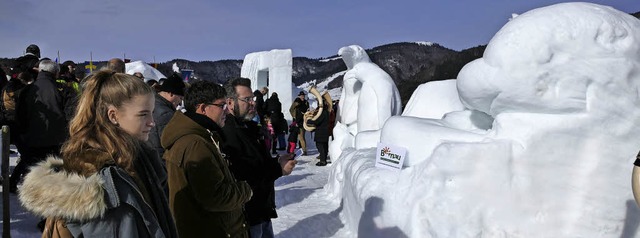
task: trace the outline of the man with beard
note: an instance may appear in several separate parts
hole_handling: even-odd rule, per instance
[[[291,173],[297,161],[292,159],[293,154],[286,154],[273,158],[265,148],[264,142],[257,123],[251,120],[255,115],[255,104],[253,95],[250,87],[251,83],[249,79],[243,78],[236,78],[225,83],[224,87],[227,93],[227,104],[228,112],[223,129],[226,139],[223,143],[222,150],[226,155],[231,164],[230,168],[237,180],[246,180],[254,193],[250,201],[245,204],[245,211],[250,228],[250,233],[252,238],[273,237],[271,218],[276,218],[274,182],[277,178]]]

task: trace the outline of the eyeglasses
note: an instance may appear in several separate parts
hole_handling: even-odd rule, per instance
[[[216,106],[222,109],[222,110],[226,110],[227,109],[227,105],[226,103],[220,104],[208,103],[204,103],[207,105],[211,105]]]
[[[235,98],[246,103],[254,102],[255,100],[255,98],[253,97],[247,97],[243,98]]]

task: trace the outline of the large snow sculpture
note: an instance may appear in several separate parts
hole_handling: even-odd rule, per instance
[[[478,142],[484,140],[484,136],[494,120],[488,115],[479,111],[466,109],[460,100],[456,85],[456,80],[445,80],[429,82],[421,85],[414,91],[401,116],[395,116],[389,119],[382,129],[380,141],[387,144],[400,145],[408,150],[405,156],[404,166],[410,167],[430,158],[435,148],[450,141],[461,142]]]
[[[292,103],[292,99],[290,95],[292,95],[292,53],[291,49],[273,49],[275,50],[250,53],[245,56],[241,69],[241,77],[250,78],[252,83],[251,87],[254,91],[265,86],[269,87],[269,92],[274,92],[278,93],[280,102],[282,103],[282,111],[288,121],[292,119],[288,109]],[[270,96],[268,94],[265,99]]]
[[[334,129],[334,140],[331,144],[330,156],[337,158],[341,150],[354,145],[357,149],[375,147],[380,139],[380,130],[388,118],[401,113],[401,105],[400,96],[394,82],[388,74],[371,61],[363,48],[356,45],[341,47],[338,52],[347,66],[347,71],[344,76],[342,93],[339,104],[339,113],[338,124]],[[349,134],[339,130],[346,130]],[[347,137],[340,137],[347,134]]]
[[[346,149],[335,163],[326,189],[343,200],[345,225],[356,233],[365,202],[374,196],[384,200],[379,227],[396,226],[408,236],[457,237],[485,236],[490,237],[636,237],[640,234],[637,228],[640,211],[634,202],[629,183],[632,163],[640,147],[640,96],[640,21],[632,16],[609,7],[588,3],[563,3],[533,10],[513,18],[490,41],[482,58],[467,64],[457,77],[458,94],[466,110],[448,112],[441,120],[412,117],[391,117],[383,127],[381,141],[389,140],[417,151],[422,144],[425,153],[411,154],[410,166],[397,173],[374,168],[375,149]],[[410,212],[407,216],[392,211],[399,208]],[[403,133],[393,137],[387,130]]]

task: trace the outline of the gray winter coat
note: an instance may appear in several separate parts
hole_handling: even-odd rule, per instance
[[[151,130],[149,136],[148,143],[157,151],[160,158],[162,158],[164,153],[164,149],[161,145],[160,139],[163,131],[165,127],[171,119],[176,110],[173,106],[173,104],[158,94],[155,94],[155,108],[153,112],[153,117],[155,122],[155,126]]]
[[[132,177],[122,169],[116,166],[106,166],[97,173],[87,177],[62,170],[63,160],[49,156],[47,160],[33,167],[30,173],[25,177],[23,185],[19,191],[19,199],[25,208],[38,216],[64,219],[74,237],[168,237],[175,236],[176,232],[171,217],[170,222],[169,234],[164,233],[157,219],[168,219],[166,218],[156,218],[156,213],[144,199],[141,192]]]

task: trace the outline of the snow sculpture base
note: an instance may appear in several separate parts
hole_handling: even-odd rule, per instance
[[[484,135],[473,133],[468,131],[460,130],[444,126],[439,120],[410,117],[394,116],[389,119],[382,130],[381,137],[381,142],[398,146],[406,147],[407,151],[404,163],[404,167],[410,167],[423,162],[431,157],[436,148],[440,146],[447,146],[448,142],[479,142],[484,140]]]

